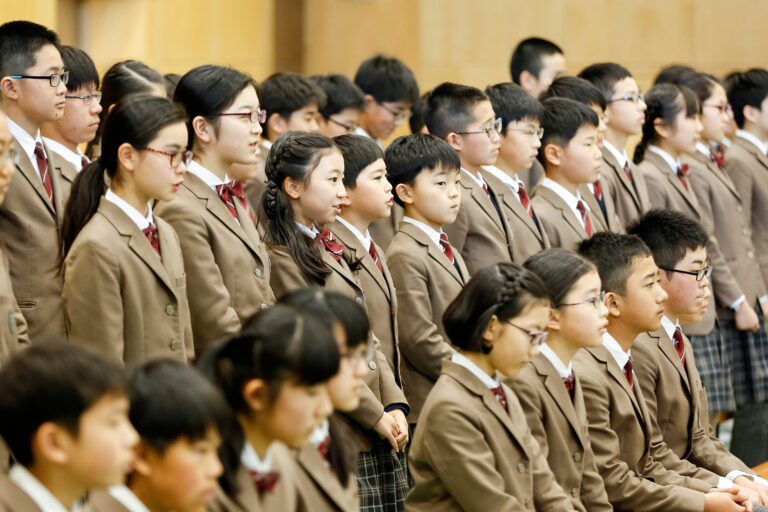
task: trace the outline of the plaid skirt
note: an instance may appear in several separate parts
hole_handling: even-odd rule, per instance
[[[726,343],[726,349],[731,353],[733,388],[737,408],[748,404],[768,402],[768,336],[763,315],[760,307],[755,307],[760,319],[760,328],[757,332],[747,331],[737,331],[734,321],[722,322],[725,328],[726,340],[732,343]]]
[[[736,407],[732,374],[732,351],[728,349],[728,344],[721,328],[716,324],[712,331],[708,335],[689,336],[693,350],[697,368],[706,391],[710,413],[730,412],[735,411]]]
[[[356,477],[360,499],[361,512],[400,512],[404,510],[405,498],[410,488],[407,467],[407,459],[405,453],[393,451],[388,441],[379,438],[370,452],[361,452],[358,461],[358,469]]]

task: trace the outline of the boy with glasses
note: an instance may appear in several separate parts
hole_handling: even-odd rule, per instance
[[[310,78],[326,93],[327,101],[324,107],[320,108],[321,115],[318,119],[319,133],[331,138],[355,132],[358,126],[357,122],[365,106],[365,99],[362,91],[345,76],[341,74],[329,74],[324,76],[318,75]]]

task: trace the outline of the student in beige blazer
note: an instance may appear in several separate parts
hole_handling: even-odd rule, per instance
[[[580,218],[578,210],[571,208],[570,204],[577,204],[581,202],[587,204],[586,215],[590,222],[592,233],[606,230],[598,213],[592,211],[587,202],[582,198],[581,194],[570,196],[564,193],[562,196],[557,193],[563,190],[556,191],[549,187],[553,184],[546,177],[533,193],[532,204],[546,233],[552,247],[573,250],[583,240],[589,237],[586,228],[586,223]]]
[[[118,104],[108,118],[102,143],[103,153],[99,160],[80,173],[68,206],[62,230],[61,271],[64,278],[63,297],[69,331],[73,340],[127,365],[134,365],[152,357],[164,356],[184,361],[194,358],[190,318],[182,254],[177,235],[169,225],[153,216],[149,204],[153,199],[169,200],[183,181],[183,172],[190,155],[184,151],[187,133],[180,110],[167,99],[138,94]],[[111,186],[103,196],[105,174],[110,178]],[[133,134],[140,129],[152,134],[141,139]]]
[[[638,171],[637,167],[626,154],[626,149],[619,153],[610,142],[605,140],[602,149],[601,182],[609,192],[608,196],[613,204],[617,216],[623,227],[635,220],[643,213],[651,208],[651,203],[644,176]]]
[[[517,265],[504,263],[486,267],[474,276],[445,312],[444,320],[449,337],[458,350],[449,361],[444,361],[441,375],[425,402],[420,421],[424,425],[416,430],[409,459],[414,485],[406,503],[406,511],[467,510],[584,510],[580,504],[576,506],[556,482],[543,454],[525,422],[520,404],[512,389],[494,379],[496,372],[513,378],[537,352],[538,345],[547,335],[543,332],[549,316],[549,302],[546,288],[537,276]]]

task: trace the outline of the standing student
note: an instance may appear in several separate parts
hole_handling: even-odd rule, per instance
[[[477,88],[447,82],[438,86],[430,93],[425,114],[425,121],[430,133],[444,139],[458,153],[461,164],[460,180],[462,199],[456,221],[444,227],[451,243],[461,254],[471,275],[489,264],[513,260],[514,237],[506,210],[502,208],[500,192],[487,183],[482,174],[482,166],[495,164],[498,155],[502,120],[497,116],[487,95]]]
[[[500,198],[500,202],[506,211],[514,237],[513,258],[515,262],[523,262],[530,256],[549,247],[549,241],[530,202],[531,191],[520,178],[519,173],[530,166],[536,159],[541,142],[542,129],[540,124],[541,104],[518,85],[511,83],[502,83],[487,87],[485,91],[491,102],[494,112],[502,121],[499,137],[499,152],[495,165],[482,166],[483,177],[489,182]]]
[[[542,121],[543,137],[538,157],[546,172],[546,177],[534,191],[532,199],[533,206],[552,246],[572,250],[580,241],[606,229],[604,222],[599,212],[593,212],[581,196],[580,187],[596,180],[601,169],[601,160],[598,130],[599,118],[592,109],[576,101],[564,98],[550,98],[543,103]]]
[[[629,223],[651,208],[650,201],[643,177],[637,173],[637,170],[627,153],[626,148],[629,138],[641,133],[645,117],[646,103],[635,80],[627,69],[617,63],[597,63],[589,66],[580,72],[578,76],[587,80],[597,87],[605,95],[607,106],[605,111],[607,129],[602,149],[603,163],[601,182],[610,183],[610,190],[613,194],[613,202],[622,225]]]
[[[531,37],[519,42],[514,50],[510,59],[510,74],[513,82],[518,85],[535,98],[539,97],[555,79],[566,73],[566,62],[563,50],[556,44],[543,38]]]
[[[99,76],[93,61],[83,50],[64,45],[61,49],[62,60],[69,75],[67,83],[66,103],[63,117],[53,122],[44,124],[41,128],[41,133],[46,146],[70,163],[78,172],[91,161],[80,150],[80,144],[88,143],[95,138],[100,122],[99,115],[102,111],[101,100],[101,93],[97,91],[99,87]]]
[[[217,451],[221,443],[219,427],[228,421],[230,413],[222,395],[216,387],[194,368],[175,360],[157,359],[143,363],[131,372],[128,381],[128,391],[130,402],[129,418],[140,437],[125,485],[118,485],[89,494],[85,512],[128,512],[149,510],[155,512],[204,512],[214,496],[222,467]]]
[[[538,351],[538,346],[547,336],[544,331],[549,317],[549,299],[545,286],[536,275],[514,264],[503,263],[488,266],[476,274],[443,314],[446,331],[458,351],[442,364],[441,375],[426,400],[420,420],[425,426],[416,432],[410,452],[410,466],[415,485],[407,498],[408,511],[464,510],[469,511],[533,509],[538,510],[584,510],[581,506],[576,507],[555,480],[544,456],[526,424],[518,398],[510,388],[497,380],[497,372],[507,377],[514,377]]]
[[[70,510],[86,491],[112,486],[122,482],[133,457],[131,450],[139,438],[128,420],[128,402],[123,371],[111,362],[89,351],[62,341],[39,343],[17,354],[0,371],[0,386],[4,392],[0,396],[0,434],[14,454],[16,462],[7,474],[0,474],[0,509],[4,512],[42,512]]]
[[[573,359],[580,349],[599,346],[607,324],[607,312],[599,276],[595,266],[575,253],[559,249],[552,249],[535,254],[523,265],[542,279],[551,298],[552,307],[546,329],[548,339],[540,345],[539,352],[515,378],[505,380],[520,401],[530,429],[560,486],[571,495],[574,509],[580,506],[589,511],[612,511],[602,480],[597,470],[587,430],[588,424],[580,376],[573,372]]]
[[[471,276],[459,252],[451,245],[442,227],[453,222],[457,215],[461,200],[459,180],[460,162],[457,154],[446,142],[433,135],[419,134],[395,139],[385,153],[385,163],[389,180],[395,192],[394,199],[404,207],[405,215],[386,255],[396,292],[398,307],[398,336],[403,362],[401,370],[403,385],[411,411],[408,418],[411,425],[416,425],[425,398],[440,374],[441,361],[451,356],[456,350],[446,338],[441,318],[445,310]]]
[[[170,224],[178,234],[183,254],[195,346],[199,350],[216,340],[237,332],[246,318],[274,303],[274,295],[270,287],[270,267],[268,254],[254,223],[254,213],[244,194],[242,180],[227,174],[234,164],[253,165],[259,152],[258,143],[260,132],[259,117],[263,116],[256,90],[256,84],[249,76],[231,68],[210,65],[194,68],[183,76],[175,90],[175,101],[183,106],[188,117],[187,128],[190,134],[188,149],[194,153],[194,159],[189,163],[184,183],[171,201],[157,204],[155,214]]]
[[[381,344],[376,354],[381,357],[373,364],[388,366],[394,376],[395,386],[383,382],[381,400],[386,412],[394,418],[407,444],[408,428],[406,417],[410,410],[403,392],[400,376],[400,358],[397,334],[397,302],[396,291],[383,249],[372,240],[368,228],[373,221],[388,218],[393,201],[392,188],[386,177],[386,169],[381,148],[371,139],[357,135],[346,135],[334,139],[344,158],[344,183],[348,200],[343,204],[341,213],[330,227],[339,240],[351,253],[351,258],[359,261],[357,276],[364,293],[367,306],[371,312],[371,330]],[[371,450],[361,454],[359,475],[367,482],[360,482],[361,506],[366,510],[401,510],[408,490],[407,464],[404,451],[393,450],[387,439],[379,439],[373,431],[368,433],[373,445]],[[365,468],[368,459],[378,462],[373,471]],[[395,482],[391,487],[381,482],[386,481]]]
[[[247,321],[248,329],[208,349],[197,362],[201,369],[221,390],[233,413],[231,425],[222,430],[222,445],[220,452],[224,470],[215,500],[209,507],[210,511],[233,512],[290,511],[297,510],[297,466],[286,446],[299,448],[308,444],[312,433],[332,412],[327,387],[329,379],[338,372],[339,352],[331,333],[314,319],[298,313],[289,306],[279,305],[257,313]]]
[[[63,219],[60,253],[61,270],[64,280],[62,293],[69,331],[74,342],[94,349],[111,359],[131,366],[155,356],[166,356],[184,361],[191,360],[194,356],[184,265],[178,238],[172,227],[152,214],[152,202],[158,200],[169,201],[184,181],[183,174],[192,155],[186,151],[188,139],[183,113],[166,98],[136,93],[118,102],[106,118],[102,139],[102,156],[78,175]],[[107,189],[105,175],[111,181]]]
[[[365,99],[361,90],[345,76],[341,74],[330,74],[322,76],[321,75],[310,77],[325,93],[327,98],[326,105],[319,109],[320,117],[318,117],[319,133],[331,138],[352,133],[357,129],[358,119],[365,106]]]
[[[17,303],[25,318],[31,341],[48,336],[67,337],[62,301],[62,279],[56,272],[56,250],[60,235],[59,228],[72,182],[77,173],[65,160],[46,148],[40,135],[40,125],[63,117],[68,74],[61,59],[58,36],[43,26],[25,21],[13,21],[0,26],[0,86],[7,123],[13,139],[13,150],[19,153],[16,178],[8,185],[6,199],[0,208],[0,243],[8,260],[11,279]]]
[[[674,64],[664,67],[661,69],[655,78],[652,85],[657,85],[661,83],[678,83],[679,78],[683,75],[696,71],[688,65]]]

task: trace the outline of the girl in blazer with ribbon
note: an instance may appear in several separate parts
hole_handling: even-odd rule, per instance
[[[311,316],[302,314],[289,305],[279,305],[259,312],[247,321],[246,329],[239,334],[209,348],[200,358],[198,366],[222,391],[233,413],[231,424],[223,429],[220,455],[224,470],[216,497],[207,510],[211,512],[242,512],[299,511],[297,482],[298,466],[288,447],[300,449],[310,443],[312,433],[329,417],[333,410],[328,391],[329,380],[337,373],[340,363],[338,347],[329,330]]]
[[[177,234],[167,223],[153,216],[151,204],[154,200],[170,200],[184,181],[183,175],[191,155],[187,151],[187,132],[182,111],[165,98],[137,93],[118,102],[105,121],[101,157],[81,172],[75,181],[63,220],[60,255],[63,278],[63,298],[68,329],[73,341],[93,349],[114,360],[133,365],[153,357],[163,356],[185,361],[192,359],[194,354],[183,260]],[[110,186],[106,187],[105,176],[109,178]]]
[[[418,428],[408,456],[414,486],[407,498],[406,509],[410,511],[446,511],[579,510],[557,483],[538,444],[525,422],[525,417],[515,393],[496,379],[497,372],[513,378],[538,351],[538,345],[547,337],[544,331],[549,319],[549,298],[545,286],[535,274],[515,264],[502,263],[486,267],[476,273],[446,311],[443,319],[448,337],[459,351],[443,363],[442,373],[426,400],[419,421],[431,428]]]
[[[167,221],[178,233],[183,252],[195,344],[198,349],[239,330],[243,321],[258,311],[274,303],[274,296],[269,284],[270,273],[267,252],[254,223],[254,214],[243,192],[242,177],[228,175],[228,170],[246,168],[254,163],[260,151],[258,141],[262,130],[258,120],[262,114],[255,82],[245,74],[224,66],[207,65],[195,68],[184,75],[177,86],[174,99],[186,109],[190,139],[188,148],[194,152],[184,183],[171,202],[162,202],[156,209],[157,215]]]

